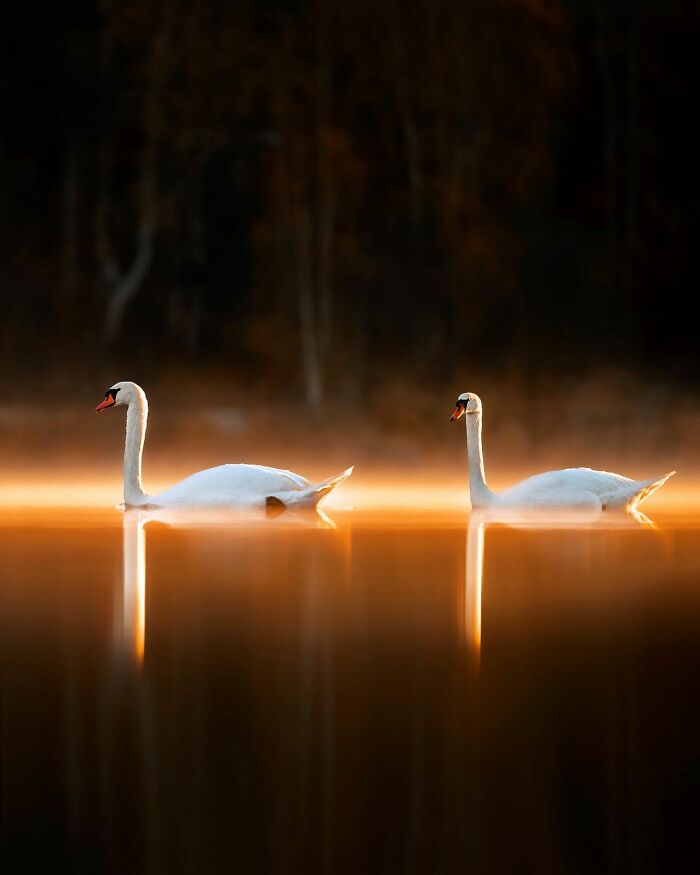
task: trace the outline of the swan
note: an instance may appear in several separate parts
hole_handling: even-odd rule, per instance
[[[465,392],[458,397],[451,421],[456,421],[465,415],[467,439],[470,496],[472,508],[554,508],[587,510],[626,509],[633,512],[638,504],[659,488],[676,472],[672,471],[661,477],[643,481],[636,481],[618,474],[584,468],[571,468],[534,475],[499,493],[492,492],[486,485],[482,446],[482,401],[475,393]]]
[[[314,509],[318,502],[352,473],[352,466],[337,476],[313,485],[301,475],[285,470],[250,464],[226,464],[195,473],[157,495],[149,495],[143,488],[141,478],[141,465],[148,415],[148,405],[145,391],[132,381],[117,382],[104,393],[104,400],[95,408],[96,412],[119,406],[127,406],[124,463],[124,502],[126,507],[190,507],[261,507],[274,514],[290,507]]]

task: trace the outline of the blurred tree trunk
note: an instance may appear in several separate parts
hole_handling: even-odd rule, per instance
[[[401,28],[404,10],[392,3],[390,9],[390,18],[388,24],[392,53],[394,83],[399,116],[406,154],[407,172],[410,195],[410,203],[413,231],[417,244],[422,241],[423,233],[424,211],[423,205],[424,193],[423,175],[421,165],[421,150],[416,119],[410,103],[411,86],[406,65],[406,54]]]
[[[64,160],[62,210],[62,230],[63,244],[61,282],[61,296],[62,300],[61,321],[69,313],[73,305],[76,289],[76,281],[78,242],[78,167],[77,146],[74,136],[69,135],[66,140]]]
[[[628,303],[632,304],[632,290],[635,281],[637,246],[637,229],[639,190],[639,150],[640,146],[639,127],[639,71],[638,30],[635,6],[631,0],[627,0],[626,8],[627,16],[627,136],[625,227],[627,258],[626,278],[628,290]],[[630,312],[635,312],[631,307]]]
[[[300,336],[306,400],[312,411],[319,411],[323,398],[323,380],[318,328],[318,315],[313,285],[312,252],[312,231],[305,172],[305,146],[300,145],[297,152],[295,189],[297,190],[295,208],[293,212],[296,229],[296,247],[297,285],[300,323]]]
[[[317,17],[316,136],[317,163],[316,174],[317,206],[317,274],[318,318],[318,347],[319,369],[322,373],[327,363],[331,345],[333,324],[336,199],[331,152],[331,127],[329,115],[330,89],[329,30],[328,12],[325,2],[321,0],[319,13]],[[320,374],[320,393],[317,404],[321,405],[323,393],[323,373]]]
[[[604,96],[604,147],[606,182],[606,222],[609,251],[613,272],[613,276],[617,276],[617,243],[618,239],[617,190],[618,114],[614,72],[612,66],[614,52],[611,43],[610,11],[607,0],[599,0],[596,11],[596,51],[602,79]]]
[[[108,298],[104,325],[105,336],[109,344],[113,344],[120,334],[124,315],[128,305],[139,291],[151,266],[153,253],[154,224],[152,206],[152,181],[149,173],[145,170],[141,185],[142,190],[139,225],[136,250],[130,267],[124,272],[114,257],[108,235],[104,235],[101,249],[102,277]]]
[[[157,218],[157,196],[156,165],[160,126],[160,105],[167,39],[165,30],[161,29],[152,40],[148,65],[148,88],[143,107],[143,121],[144,141],[141,154],[141,164],[137,189],[138,226],[135,250],[129,267],[122,267],[115,252],[110,224],[112,205],[113,149],[110,133],[106,135],[101,148],[100,165],[100,187],[96,222],[97,251],[102,285],[108,297],[103,330],[108,343],[113,344],[118,339],[127,307],[140,290],[152,264]]]
[[[295,278],[302,374],[306,401],[310,410],[317,412],[324,402],[326,374],[333,337],[337,200],[333,158],[334,139],[330,116],[330,59],[328,8],[320,0],[316,14],[315,75],[305,80],[312,88],[300,97],[296,94],[291,71],[296,60],[281,52],[276,74],[276,110],[278,127],[281,132],[281,147],[277,154],[275,175],[277,194],[275,222],[277,251],[281,257],[277,268],[278,294],[284,294],[283,285],[289,274]]]
[[[635,323],[634,293],[637,247],[637,221],[639,194],[639,67],[637,21],[634,3],[629,0],[610,5],[600,0],[596,10],[596,48],[604,95],[604,141],[606,192],[605,206],[610,277],[615,296],[615,310],[619,313],[612,342],[616,344],[622,342],[630,348],[636,347],[637,333]]]

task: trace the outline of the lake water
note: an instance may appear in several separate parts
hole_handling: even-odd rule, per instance
[[[643,873],[700,871],[697,823],[700,815],[700,515],[655,515],[655,527],[631,520],[494,524],[461,511],[328,511],[332,517],[162,519],[114,510],[40,509],[22,512],[0,509],[0,859],[2,872],[235,873]]]

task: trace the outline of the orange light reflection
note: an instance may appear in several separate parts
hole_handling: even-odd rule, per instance
[[[121,640],[124,651],[132,655],[137,666],[142,666],[145,654],[146,620],[146,561],[144,521],[139,512],[126,512],[123,521],[123,616]]]
[[[476,512],[471,515],[467,532],[465,564],[465,593],[464,612],[465,634],[467,639],[471,644],[478,659],[480,658],[482,634],[482,595],[484,552],[484,532],[485,524],[482,518]]]
[[[410,473],[410,482],[393,473],[388,477],[363,476],[361,469],[328,497],[323,506],[340,510],[389,508],[463,510],[469,507],[468,491],[466,477],[439,478],[438,482],[426,482],[419,471]],[[28,477],[18,480],[0,482],[0,507],[114,507],[122,502],[122,484],[118,478],[91,477],[84,471],[77,477],[47,481]],[[647,506],[675,511],[696,510],[700,507],[700,484],[696,480],[678,475],[650,499]],[[182,472],[174,472],[172,476],[163,476],[162,471],[160,476],[148,479],[147,486],[152,493],[156,494],[178,480]],[[512,484],[518,476],[498,479],[493,485],[496,490]]]

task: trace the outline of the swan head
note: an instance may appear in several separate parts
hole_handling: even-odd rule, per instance
[[[464,392],[457,398],[455,409],[451,417],[451,421],[457,421],[464,413],[469,414],[480,413],[482,409],[482,403],[480,398],[476,394],[469,392]]]
[[[116,406],[127,406],[133,402],[138,402],[144,395],[143,390],[135,383],[128,381],[114,383],[104,394],[104,400],[94,410],[98,412]]]

